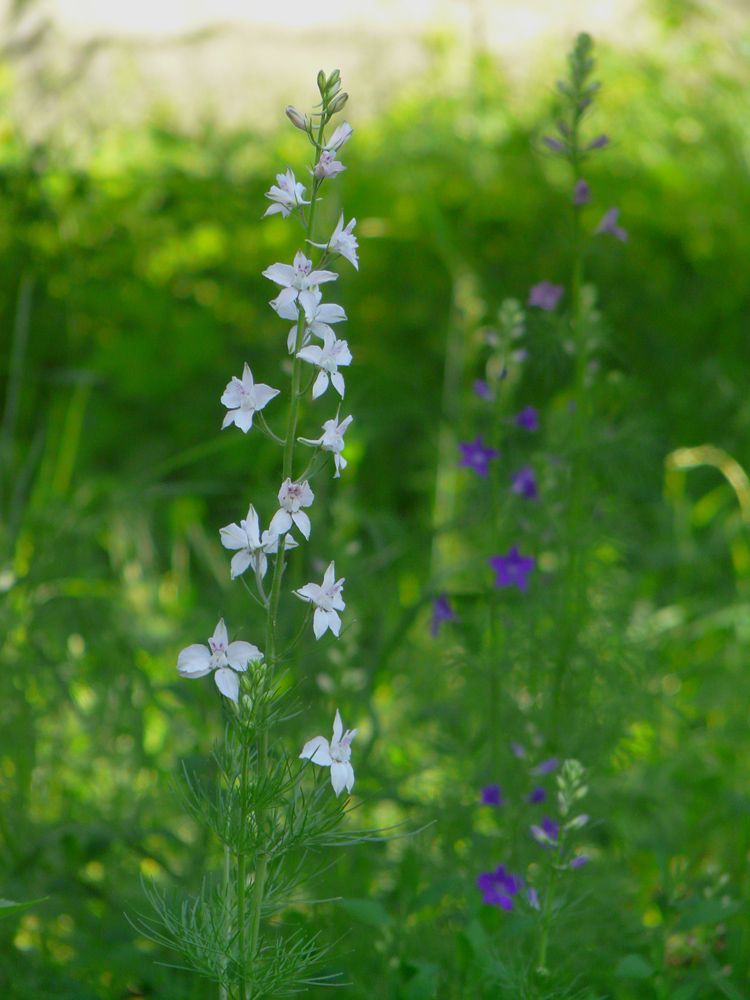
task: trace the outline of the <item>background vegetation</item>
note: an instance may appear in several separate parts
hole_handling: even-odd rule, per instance
[[[524,915],[481,906],[475,875],[511,857],[530,861],[526,814],[478,807],[481,786],[499,781],[509,802],[521,802],[532,779],[509,745],[520,741],[536,757],[577,757],[589,771],[589,863],[555,929],[552,961],[581,997],[750,998],[748,672],[750,613],[749,504],[713,466],[666,475],[665,458],[676,449],[711,443],[747,467],[749,446],[750,66],[740,38],[721,46],[700,22],[666,20],[657,54],[598,51],[603,89],[591,127],[613,138],[587,172],[596,199],[584,218],[592,229],[607,206],[619,204],[630,242],[599,240],[586,263],[604,315],[585,431],[587,530],[582,541],[589,612],[583,640],[565,647],[554,556],[565,500],[554,459],[569,447],[570,358],[547,314],[530,315],[525,343],[531,357],[508,390],[507,415],[533,404],[541,412],[539,434],[507,433],[498,484],[519,464],[532,463],[542,479],[541,501],[525,507],[510,497],[488,522],[476,479],[463,470],[447,476],[453,520],[443,519],[445,456],[488,426],[470,385],[482,372],[482,325],[495,323],[499,304],[545,278],[564,285],[569,279],[569,176],[539,141],[554,119],[553,83],[524,102],[488,57],[479,57],[467,93],[442,91],[444,51],[436,50],[432,76],[377,121],[359,125],[354,93],[346,116],[356,129],[341,182],[348,213],[359,220],[361,274],[344,271],[338,285],[355,362],[347,376],[348,468],[332,492],[318,554],[346,576],[347,628],[338,644],[319,644],[292,665],[305,714],[289,724],[288,746],[300,745],[340,706],[346,725],[357,725],[355,824],[407,823],[416,835],[329,858],[309,897],[340,900],[293,908],[284,921],[318,930],[335,946],[343,998],[505,996],[497,962],[523,961]],[[211,635],[219,614],[241,623],[253,614],[243,589],[233,586],[217,529],[244,515],[248,501],[275,489],[276,457],[264,439],[220,434],[222,390],[246,359],[272,385],[283,339],[262,269],[294,254],[296,233],[278,219],[260,221],[271,178],[288,163],[302,175],[301,145],[286,122],[276,138],[211,128],[190,136],[155,121],[94,143],[86,162],[54,139],[30,147],[7,117],[0,146],[0,366],[4,388],[0,450],[0,895],[16,901],[42,900],[0,922],[0,994],[10,1000],[208,997],[205,986],[173,968],[130,924],[145,908],[140,877],[195,890],[218,859],[169,789],[179,759],[203,768],[223,722],[213,686],[178,680],[176,652]],[[493,590],[485,558],[533,537],[540,568],[529,594]],[[430,637],[431,598],[448,590],[459,617]]]

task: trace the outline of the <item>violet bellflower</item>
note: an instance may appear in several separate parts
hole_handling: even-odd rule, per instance
[[[488,462],[501,454],[498,450],[485,446],[480,434],[474,441],[459,444],[462,456],[458,463],[459,467],[471,468],[481,476],[488,476]]]
[[[298,597],[315,605],[313,624],[315,638],[319,639],[329,628],[336,637],[340,635],[341,620],[337,612],[346,608],[341,595],[345,578],[335,581],[335,566],[332,560],[325,572],[322,584],[309,583],[298,590],[294,592]]]
[[[438,636],[441,626],[444,622],[456,620],[456,614],[451,605],[447,595],[443,593],[434,598],[432,603],[433,609],[430,625],[430,634],[434,639]]]
[[[264,408],[269,401],[279,394],[279,390],[274,389],[263,383],[255,385],[249,365],[245,362],[242,379],[235,377],[229,382],[221,398],[221,403],[229,409],[222,423],[222,430],[233,423],[246,434],[252,426],[254,413]]]
[[[522,885],[522,879],[508,872],[505,866],[500,864],[494,872],[481,873],[477,878],[477,885],[482,894],[482,903],[489,905],[495,905],[508,911],[513,909],[513,896],[517,894]]]
[[[341,453],[345,444],[343,436],[353,418],[352,414],[338,424],[338,416],[327,421],[323,425],[323,435],[318,439],[311,440],[299,437],[299,441],[308,445],[320,447],[324,451],[333,452],[335,468],[334,478],[340,477],[340,471],[346,467],[348,463]]]
[[[523,592],[528,591],[528,576],[535,566],[535,557],[526,557],[521,555],[515,544],[507,554],[495,556],[489,559],[489,565],[496,572],[495,587],[516,586]]]
[[[263,660],[263,655],[255,645],[245,641],[236,641],[229,643],[227,630],[222,617],[217,625],[213,635],[208,641],[208,646],[193,643],[178,654],[177,670],[183,677],[194,678],[204,676],[213,671],[216,684],[220,693],[238,703],[239,687],[238,673],[246,672],[249,661]]]
[[[529,294],[528,303],[529,307],[538,307],[545,311],[553,311],[557,305],[564,292],[563,286],[555,285],[545,279],[543,281],[531,287]]]
[[[525,466],[512,476],[512,480],[511,491],[516,494],[526,499],[536,499],[538,496],[538,490],[536,477],[532,467]]]
[[[340,713],[337,708],[333,728],[333,733],[331,743],[322,736],[318,736],[306,742],[300,755],[300,759],[308,759],[322,766],[327,766],[331,768],[331,783],[337,798],[345,787],[350,794],[355,778],[352,766],[350,762],[351,754],[351,743],[357,733],[357,729],[344,733]]]

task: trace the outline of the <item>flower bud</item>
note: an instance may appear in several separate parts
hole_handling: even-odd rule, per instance
[[[326,89],[330,91],[338,83],[340,87],[340,71],[335,69],[328,78],[326,85]]]
[[[338,94],[329,105],[328,109],[330,114],[332,115],[338,112],[343,108],[347,101],[349,96],[345,91],[344,93]]]
[[[566,830],[575,830],[580,829],[585,826],[589,819],[589,815],[582,814],[575,817],[566,823],[564,829]]]
[[[287,116],[294,126],[303,131],[308,132],[309,125],[309,121],[306,115],[304,115],[291,105],[286,107],[286,114]]]
[[[326,76],[324,71],[320,70],[317,76],[317,85],[322,97],[324,95],[326,87]]]

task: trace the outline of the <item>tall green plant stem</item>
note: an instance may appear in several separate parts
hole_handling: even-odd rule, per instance
[[[255,817],[258,851],[256,858],[252,890],[247,909],[246,904],[247,856],[244,852],[237,856],[237,935],[240,963],[239,1000],[248,1000],[245,974],[246,956],[252,961],[257,954],[260,940],[260,921],[269,861],[265,834],[266,818],[265,810],[257,809]],[[259,686],[257,703],[253,710],[260,714],[255,727],[257,734],[257,782],[264,784],[268,771],[268,735],[265,716],[265,703],[262,696],[271,682],[277,661],[276,644],[276,629],[278,609],[285,558],[284,539],[280,539],[275,563],[266,621],[266,676]],[[298,303],[298,320],[292,373],[290,405],[283,448],[282,482],[292,477],[294,450],[299,410],[301,373],[301,362],[297,355],[303,343],[305,319],[304,311]],[[318,189],[321,182],[319,178],[313,177],[310,205],[305,228],[305,244],[312,240]],[[249,752],[244,746],[240,782],[240,800],[244,803],[248,800]],[[315,167],[319,163],[327,110],[325,103],[321,114],[315,158]]]
[[[546,976],[548,972],[546,964],[551,912],[554,899],[554,895],[559,873],[554,867],[551,872],[546,892],[542,917],[542,925],[540,938],[537,968],[538,974]]]

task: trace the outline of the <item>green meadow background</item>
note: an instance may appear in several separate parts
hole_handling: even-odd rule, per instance
[[[442,86],[451,50],[435,46],[431,72],[376,120],[358,121],[355,92],[345,114],[356,130],[342,157],[348,169],[328,190],[322,217],[332,227],[341,208],[358,220],[360,272],[343,263],[334,296],[347,310],[346,336],[354,355],[341,416],[352,413],[341,480],[318,477],[313,544],[292,563],[295,585],[317,578],[332,557],[346,581],[347,627],[338,643],[305,644],[290,666],[302,712],[282,734],[290,750],[329,728],[336,706],[359,733],[354,745],[356,826],[404,825],[410,836],[322,856],[308,897],[283,918],[334,945],[326,971],[341,973],[340,1000],[511,997],[482,979],[482,939],[510,942],[527,931],[525,917],[480,906],[475,875],[503,861],[509,847],[477,806],[481,786],[495,781],[518,797],[525,786],[509,743],[538,741],[548,755],[577,757],[589,771],[592,862],[577,875],[580,890],[552,943],[574,995],[639,1000],[750,999],[750,716],[750,499],[712,465],[669,473],[665,460],[675,449],[709,444],[750,467],[750,34],[725,37],[697,13],[668,8],[650,52],[599,47],[597,75],[603,84],[589,128],[612,138],[586,170],[596,200],[583,215],[591,230],[609,205],[619,205],[628,243],[599,238],[586,259],[587,278],[597,287],[603,342],[587,443],[587,487],[594,511],[585,546],[596,684],[583,666],[553,700],[544,696],[560,630],[541,582],[527,593],[495,592],[504,630],[489,647],[471,572],[455,582],[446,559],[473,537],[483,580],[487,558],[514,544],[515,521],[494,538],[468,472],[455,476],[453,537],[441,542],[439,473],[461,441],[485,432],[470,385],[481,373],[478,332],[508,296],[525,302],[532,283],[569,280],[570,176],[540,143],[555,121],[554,82],[565,73],[565,51],[534,70],[535,87],[513,87],[490,57],[477,54],[471,85],[461,92]],[[266,304],[275,292],[260,271],[299,247],[295,223],[261,218],[274,175],[288,166],[304,177],[309,147],[280,112],[275,136],[211,125],[185,135],[165,115],[90,140],[85,155],[53,138],[32,145],[5,112],[0,145],[0,897],[33,904],[0,920],[0,995],[6,1000],[189,1000],[217,995],[139,933],[144,878],[189,894],[219,867],[217,844],[187,818],[173,790],[179,760],[205,772],[224,724],[215,685],[177,678],[177,652],[210,636],[220,616],[252,642],[261,622],[242,585],[233,583],[218,531],[257,504],[266,524],[278,484],[278,454],[260,434],[221,431],[223,387],[249,361],[257,381],[283,385],[287,327]],[[528,362],[514,390],[514,406],[539,408],[539,435],[509,447],[516,461],[553,454],[569,400],[570,362],[559,330],[537,313],[527,323]],[[460,618],[430,637],[431,598],[447,588]],[[551,480],[533,514],[539,521],[561,501]]]

